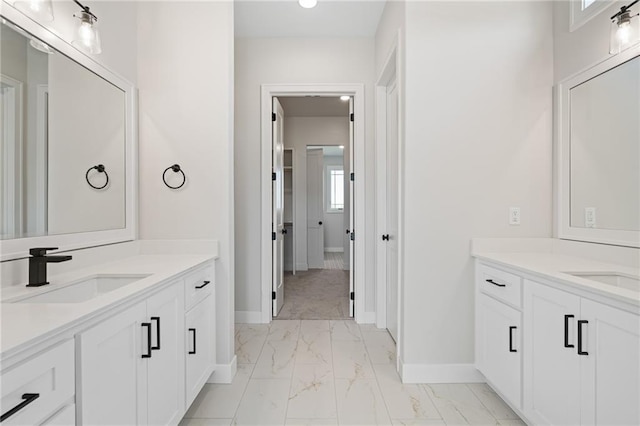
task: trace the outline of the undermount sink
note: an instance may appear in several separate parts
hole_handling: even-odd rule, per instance
[[[149,274],[145,275],[121,275],[113,274],[109,275],[103,274],[98,274],[92,276],[86,277],[63,287],[53,289],[37,295],[28,297],[15,301],[15,303],[79,303],[87,301],[104,294],[123,287],[150,276]]]
[[[570,275],[584,279],[595,281],[600,283],[634,291],[640,292],[640,277],[631,275],[614,272],[596,272],[591,271],[587,272],[564,272]]]

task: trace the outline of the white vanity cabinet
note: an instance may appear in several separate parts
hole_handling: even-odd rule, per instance
[[[524,411],[528,419],[535,424],[566,424],[621,425],[640,424],[640,316],[572,293],[531,281],[526,281],[524,302],[525,314],[525,344],[529,349],[530,355],[524,365],[525,379]]]
[[[81,424],[97,424],[158,425],[177,424],[185,411],[184,400],[184,296],[183,281],[180,280],[134,306],[77,335],[80,355],[79,374],[79,420]]]

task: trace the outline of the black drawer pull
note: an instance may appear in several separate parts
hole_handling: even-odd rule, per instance
[[[501,287],[506,287],[506,284],[501,284],[494,281],[492,280],[494,279],[488,279],[485,281],[496,286]]]
[[[160,343],[160,334],[161,336],[160,327],[160,317],[151,317],[151,321],[156,321],[156,341],[157,345],[155,346],[151,346],[151,350],[158,350],[161,348]]]
[[[569,325],[569,319],[574,318],[574,315],[567,314],[565,315],[564,316],[564,347],[567,348],[574,348],[575,346],[574,344],[570,344],[569,341],[569,329],[568,331]]]
[[[151,355],[152,349],[151,340],[152,338],[151,323],[142,323],[141,326],[147,328],[147,354],[142,354],[141,358],[151,358],[152,354]]]
[[[188,354],[196,354],[196,329],[194,328],[189,328],[189,332],[193,332],[193,351],[189,351]]]
[[[588,324],[588,320],[579,320],[577,321],[578,331],[578,342],[577,340],[578,349],[577,351],[578,355],[589,355],[588,351],[583,351],[582,348],[583,339],[582,338],[582,332],[583,330],[582,325],[584,324]]]
[[[22,409],[40,397],[40,393],[26,393],[22,395],[23,401],[5,413],[0,416],[0,422],[4,421],[15,414]]]
[[[200,289],[208,285],[209,283],[210,285],[210,281],[204,281],[202,285],[198,286],[195,286],[196,289]]]
[[[517,352],[517,350],[515,349],[513,349],[513,331],[518,328],[515,326],[510,326],[509,329],[509,352]]]

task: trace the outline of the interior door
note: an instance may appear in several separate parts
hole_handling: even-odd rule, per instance
[[[307,149],[307,245],[308,267],[311,269],[324,269],[324,232],[323,221],[324,217],[323,188],[323,149]]]
[[[398,150],[398,96],[396,84],[394,80],[387,88],[387,110],[386,125],[387,133],[386,138],[387,142],[386,157],[387,164],[386,183],[387,208],[386,215],[387,219],[386,252],[386,310],[387,328],[393,339],[397,342],[398,328],[398,201],[399,175],[398,164],[399,159]]]
[[[272,253],[272,281],[273,301],[272,314],[276,318],[284,303],[284,228],[284,129],[284,111],[278,99],[274,96],[273,101],[272,110],[274,119],[272,122],[272,199],[273,206],[272,221],[272,234],[273,238]]]
[[[355,292],[354,288],[355,276],[355,266],[356,264],[354,256],[355,250],[355,216],[354,201],[356,196],[355,191],[354,179],[351,178],[354,176],[354,117],[354,111],[353,96],[349,101],[349,169],[350,173],[349,180],[349,228],[350,232],[349,251],[349,291],[350,317],[355,317]]]

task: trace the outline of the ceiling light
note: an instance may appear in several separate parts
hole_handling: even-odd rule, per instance
[[[339,147],[340,149],[344,149],[344,145],[340,145]]]
[[[304,8],[311,9],[309,8],[314,8],[317,4],[317,0],[298,0],[299,5]]]
[[[620,11],[611,17],[612,22],[611,26],[610,45],[610,53],[616,54],[639,42],[640,42],[640,19],[638,19],[639,13],[632,14],[630,8],[640,0],[635,0],[628,5],[621,7]]]
[[[101,43],[99,33],[96,27],[97,17],[91,12],[89,7],[82,5],[79,1],[74,0],[82,9],[79,15],[72,15],[80,20],[76,30],[76,34],[72,42],[72,44],[84,52],[91,54],[101,54]]]
[[[52,0],[18,0],[14,2],[14,7],[27,14],[35,19],[40,22],[48,22],[53,21],[54,17],[53,13]]]
[[[348,101],[352,98],[351,97],[347,95],[344,95],[340,97],[340,100],[344,101]]]

